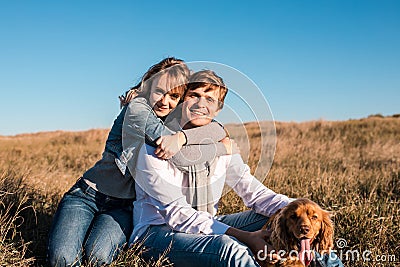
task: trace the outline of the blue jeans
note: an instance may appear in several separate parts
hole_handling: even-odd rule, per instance
[[[152,225],[141,239],[141,241],[148,250],[143,253],[144,258],[148,260],[152,258],[156,259],[170,247],[170,252],[166,255],[169,259],[176,267],[183,266],[199,267],[212,266],[260,266],[256,261],[253,254],[247,246],[240,242],[236,238],[226,235],[215,235],[189,234],[175,231],[166,225]],[[218,216],[217,220],[236,228],[250,232],[260,230],[267,223],[268,218],[251,210],[243,212],[229,215]],[[329,257],[325,257],[321,260],[317,259],[313,264],[322,267],[344,267],[339,259],[333,260]]]
[[[132,204],[133,200],[127,199],[119,199],[107,196],[89,187],[81,178],[63,197],[56,212],[52,225],[49,237],[48,252],[48,256],[51,266],[79,266],[85,258],[88,263],[100,265],[109,264],[115,258],[126,243],[132,231]]]

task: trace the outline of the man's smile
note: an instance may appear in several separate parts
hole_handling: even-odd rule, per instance
[[[199,116],[206,116],[207,114],[208,113],[197,110],[190,110],[191,113]]]

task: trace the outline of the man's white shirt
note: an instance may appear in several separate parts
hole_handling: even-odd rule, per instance
[[[193,209],[187,200],[188,175],[179,170],[168,161],[159,159],[154,155],[154,148],[145,144],[141,147],[136,165],[136,198],[133,215],[134,229],[130,239],[130,243],[136,242],[146,231],[150,225],[159,225],[166,224],[176,231],[194,234],[224,234],[229,226],[215,219],[218,207],[218,202],[221,197],[225,184],[232,188],[243,200],[244,204],[256,212],[270,217],[279,209],[287,205],[291,200],[287,196],[278,194],[267,188],[250,173],[250,169],[243,161],[239,154],[220,156],[217,160],[216,167],[210,179],[214,206],[213,214]]]

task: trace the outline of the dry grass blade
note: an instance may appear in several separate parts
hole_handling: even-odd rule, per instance
[[[7,188],[6,178],[2,175],[0,178],[0,266],[13,266],[17,267],[30,265],[34,262],[34,258],[25,257],[29,244],[24,242],[20,235],[19,228],[24,221],[20,214],[22,211],[31,207],[27,203],[29,197],[25,194],[15,202],[13,202],[16,196],[16,193],[11,193],[12,191],[16,192],[14,188]]]

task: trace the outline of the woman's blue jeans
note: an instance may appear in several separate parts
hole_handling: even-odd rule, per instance
[[[143,254],[145,259],[156,259],[169,250],[166,256],[176,267],[185,266],[197,267],[214,266],[259,266],[255,259],[253,254],[247,246],[243,244],[233,237],[226,235],[213,235],[191,234],[173,231],[168,225],[152,225],[141,240],[147,249]],[[240,213],[218,216],[217,219],[226,224],[239,229],[247,231],[256,231],[261,229],[266,222],[268,218],[253,211],[246,211]],[[344,267],[339,259],[335,260],[331,260],[328,256],[323,259],[313,262],[314,266],[329,267]]]
[[[89,186],[81,179],[63,196],[55,215],[49,237],[48,252],[48,258],[51,266],[80,266],[85,258],[87,263],[99,265],[108,264],[115,258],[126,243],[131,233],[133,224],[132,219],[132,204],[133,200],[113,198],[98,192]]]

